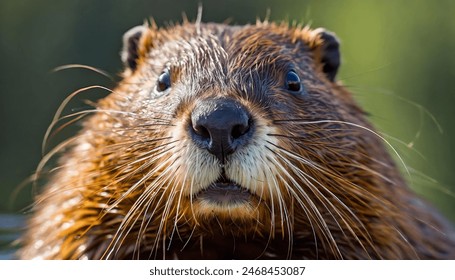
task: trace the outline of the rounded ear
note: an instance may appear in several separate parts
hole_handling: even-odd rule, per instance
[[[338,39],[334,33],[327,31],[324,29],[320,28],[315,30],[321,41],[320,50],[321,54],[320,58],[323,65],[323,71],[326,75],[329,80],[333,82],[334,81],[340,65],[340,53],[339,48],[340,44]]]
[[[137,61],[139,57],[139,43],[141,38],[147,31],[148,27],[144,26],[137,26],[132,28],[124,34],[123,39],[123,48],[121,54],[121,59],[125,66],[126,67],[133,71],[135,70],[137,65]]]

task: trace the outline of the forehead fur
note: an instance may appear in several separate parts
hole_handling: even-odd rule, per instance
[[[320,49],[322,41],[317,30],[313,30],[308,27],[294,26],[291,27],[284,23],[279,24],[266,22],[259,22],[254,25],[232,26],[222,24],[208,23],[195,24],[186,22],[182,24],[163,28],[160,28],[155,25],[149,26],[140,40],[138,49],[139,59],[147,57],[147,54],[154,48],[158,48],[167,42],[174,41],[190,41],[198,38],[211,42],[215,39],[229,56],[236,56],[246,58],[247,62],[243,58],[243,63],[254,64],[259,64],[264,61],[273,62],[274,58],[269,55],[283,54],[282,49],[286,47],[290,49],[304,49],[312,52],[317,62],[320,54]],[[258,61],[251,61],[253,59]]]

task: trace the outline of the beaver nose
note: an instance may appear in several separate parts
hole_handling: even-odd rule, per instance
[[[252,128],[251,130],[252,121],[248,112],[242,105],[235,101],[230,99],[212,99],[199,102],[196,106],[191,115],[191,120],[190,133],[193,140],[199,147],[207,150],[214,155],[224,164],[226,156],[232,154],[240,147],[246,145],[252,134]]]

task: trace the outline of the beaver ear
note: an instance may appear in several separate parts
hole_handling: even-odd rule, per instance
[[[340,44],[338,39],[334,33],[327,31],[324,29],[320,28],[315,30],[319,37],[321,41],[321,62],[323,65],[323,71],[326,75],[330,81],[334,81],[340,65],[340,53],[339,48]]]
[[[123,39],[123,48],[121,53],[121,57],[122,61],[126,67],[133,71],[135,70],[137,65],[137,61],[139,57],[139,44],[140,40],[143,35],[147,31],[148,27],[144,26],[137,26],[132,28],[124,34]]]

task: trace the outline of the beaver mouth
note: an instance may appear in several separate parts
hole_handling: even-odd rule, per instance
[[[252,195],[247,189],[228,179],[222,174],[218,180],[211,184],[206,188],[202,190],[196,195],[196,199],[201,200],[210,204],[214,204],[220,206],[232,206],[246,203],[250,201]]]

